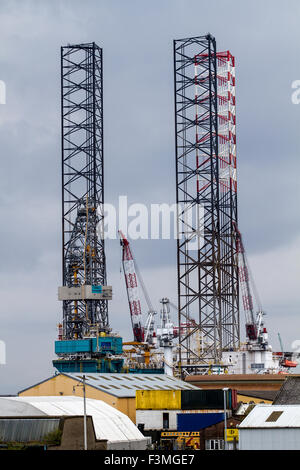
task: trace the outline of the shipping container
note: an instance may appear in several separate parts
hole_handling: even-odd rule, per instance
[[[137,390],[136,393],[136,409],[149,409],[158,410],[162,409],[171,410],[181,410],[181,390]]]
[[[220,417],[220,421],[223,421],[224,412],[207,413],[206,411],[198,410],[190,410],[187,412],[180,410],[163,409],[159,410],[136,409],[136,424],[144,427],[145,430],[158,430],[167,429],[170,431],[176,431],[178,423],[177,416],[179,414],[188,414],[199,415],[216,414]],[[206,419],[201,417],[199,417],[199,421]],[[197,420],[196,416],[193,420]]]
[[[136,410],[136,425],[143,425],[145,430],[161,430],[165,429],[175,431],[177,430],[177,414],[180,413],[180,410],[148,410],[144,409],[144,410],[138,409],[140,410]]]
[[[217,390],[185,390],[181,391],[181,410],[198,409],[224,409],[224,394],[223,390]],[[226,408],[231,409],[232,405],[231,394],[231,390],[229,389],[226,394]]]
[[[190,431],[198,431],[207,427],[218,423],[224,421],[224,413],[220,412],[221,413],[177,413],[177,431],[181,432]]]

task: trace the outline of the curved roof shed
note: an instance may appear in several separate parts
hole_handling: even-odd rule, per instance
[[[129,418],[123,413],[102,401],[86,398],[86,414],[92,417],[96,438],[100,440],[104,439],[108,441],[108,449],[146,449],[148,441]],[[84,413],[83,398],[75,396],[24,396],[22,397],[10,397],[0,398],[0,417],[45,416],[82,416]]]

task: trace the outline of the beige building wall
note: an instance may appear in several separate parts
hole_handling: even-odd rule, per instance
[[[74,395],[83,397],[83,389],[80,382],[70,377],[60,374],[50,378],[42,383],[33,386],[17,394],[20,396],[70,396]],[[122,412],[130,418],[136,424],[136,417],[135,398],[119,398],[99,390],[86,384],[86,398],[101,400]]]
[[[135,397],[133,398],[119,398],[118,401],[118,407],[117,409],[125,414],[136,424],[136,410]]]
[[[257,404],[261,403],[272,404],[272,400],[267,399],[263,398],[252,397],[250,396],[237,394],[237,402],[248,403],[253,402]]]

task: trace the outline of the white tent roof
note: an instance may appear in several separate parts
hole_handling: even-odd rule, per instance
[[[239,426],[240,429],[247,428],[300,428],[300,405],[274,405],[260,404],[255,406],[249,414],[242,422]]]
[[[27,396],[22,397],[6,397],[0,399],[0,416],[19,416],[31,416],[42,415],[46,416],[83,415],[83,398],[74,396],[37,396],[33,397]],[[102,401],[86,398],[86,413],[92,417],[97,439],[107,439],[109,443],[136,440],[144,440],[145,438],[135,425],[126,415]]]

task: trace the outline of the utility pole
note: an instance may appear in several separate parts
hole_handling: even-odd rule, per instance
[[[230,389],[226,388],[223,388],[224,396],[224,450],[227,450],[227,414],[227,407],[226,403],[227,399],[227,391]]]
[[[82,384],[78,384],[74,386],[73,387],[73,392],[75,395],[75,387],[82,387],[83,389],[83,400],[84,418],[84,450],[87,450],[87,424],[86,405],[86,377],[87,376],[83,375],[82,382]]]
[[[87,450],[87,426],[86,409],[86,388],[85,383],[86,379],[84,374],[83,377],[83,390],[84,408],[84,450]]]

